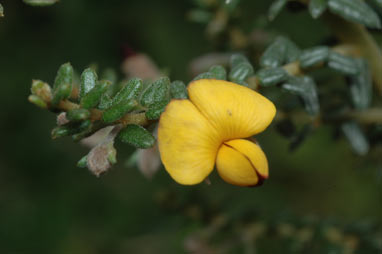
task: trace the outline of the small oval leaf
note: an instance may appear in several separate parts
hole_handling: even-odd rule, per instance
[[[153,146],[155,142],[155,139],[153,135],[148,131],[144,128],[138,125],[136,125],[130,124],[132,125],[128,125],[123,129],[121,130],[118,137],[123,142],[131,145],[137,148],[145,149]]]

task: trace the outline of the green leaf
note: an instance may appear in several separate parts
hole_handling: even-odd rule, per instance
[[[53,87],[53,89],[54,91],[59,88],[62,84],[68,84],[72,85],[73,77],[73,68],[70,63],[66,63],[62,65],[61,65],[59,69],[58,70]]]
[[[102,96],[106,91],[110,85],[110,82],[105,80],[100,80],[102,81],[98,81],[95,87],[88,92],[85,96],[81,98],[81,102],[80,103],[83,108],[89,109],[94,107],[97,106]]]
[[[233,54],[230,58],[230,66],[233,67],[243,62],[249,62],[247,58],[242,54]]]
[[[155,139],[153,135],[144,128],[138,125],[135,125],[131,124],[133,125],[128,125],[123,129],[120,132],[118,138],[123,142],[131,145],[137,148],[145,149],[149,148],[153,146],[155,142]]]
[[[226,71],[224,67],[220,65],[215,65],[211,67],[208,72],[212,74],[213,75],[215,79],[222,80],[226,80],[227,76],[227,75]]]
[[[31,95],[28,97],[28,101],[32,103],[41,108],[45,109],[47,108],[47,104],[43,99],[36,95]]]
[[[329,48],[325,46],[319,46],[309,49],[303,50],[299,58],[301,68],[307,68],[326,62],[329,56]]]
[[[209,72],[203,72],[205,73],[201,73],[194,78],[193,81],[199,80],[202,79],[215,79],[214,74],[213,74]]]
[[[1,4],[0,2],[0,17],[4,17],[4,10],[2,5]]]
[[[231,69],[229,75],[229,80],[236,83],[243,84],[248,77],[252,75],[253,75],[254,71],[252,65],[248,62],[242,62]]]
[[[354,22],[359,23],[371,28],[381,28],[381,23],[379,18],[377,14],[362,0],[329,0],[328,3],[329,9],[334,13],[341,16],[345,19]]]
[[[188,97],[187,89],[185,84],[181,81],[173,81],[170,85],[170,93],[172,98],[179,99],[187,99]]]
[[[252,66],[246,57],[241,54],[234,54],[233,56],[232,54],[230,61],[231,69],[228,76],[230,81],[244,85],[246,85],[245,81],[249,76],[253,75],[254,71]]]
[[[116,83],[118,78],[117,75],[117,74],[115,70],[111,68],[108,68],[106,69],[102,72],[101,77],[103,80],[107,80],[111,82],[112,83]]]
[[[97,75],[95,71],[91,68],[86,68],[82,73],[80,79],[80,98],[84,97],[87,93],[95,87],[97,82]]]
[[[145,89],[141,96],[140,103],[144,106],[148,106],[154,103],[165,101],[169,101],[170,97],[169,89],[170,85],[170,79],[166,77],[162,77],[151,84]]]
[[[280,39],[282,43],[283,43],[287,46],[285,46],[286,52],[284,60],[285,63],[288,63],[296,61],[300,57],[301,51],[294,42],[293,43],[290,39],[283,37],[280,38]]]
[[[168,101],[161,101],[163,102],[158,102],[150,105],[148,109],[145,114],[148,120],[154,120],[159,119],[160,116],[162,112],[164,112],[166,105],[167,107]]]
[[[53,139],[54,139],[66,136],[71,135],[71,131],[72,131],[70,127],[66,126],[59,126],[55,128],[54,128],[51,133],[52,140]]]
[[[62,100],[66,99],[70,96],[72,91],[73,73],[73,69],[70,63],[66,63],[62,65],[61,65],[57,73],[53,87],[53,92],[52,105],[56,105]]]
[[[110,107],[111,106],[113,101],[111,97],[108,93],[105,92],[101,97],[98,107],[98,109],[104,110]]]
[[[74,109],[67,112],[66,117],[69,121],[80,121],[88,119],[90,116],[90,111],[86,109],[81,108],[79,109]]]
[[[259,79],[261,85],[266,87],[268,86],[272,86],[284,81],[287,80],[288,76],[287,72],[282,68],[278,67],[276,68],[268,68],[262,69],[257,72],[257,76]]]
[[[52,5],[58,2],[58,0],[23,0],[23,2],[29,5],[34,6],[47,6]]]
[[[84,156],[78,161],[77,166],[77,167],[82,168],[86,168],[87,166],[87,156],[88,155]]]
[[[329,67],[344,74],[355,75],[359,73],[359,69],[356,61],[354,58],[337,53],[333,51],[329,53],[328,64]]]
[[[130,79],[127,83],[123,84],[122,88],[120,90],[114,97],[112,100],[112,105],[116,105],[125,102],[127,102],[133,99],[136,99],[141,91],[143,86],[142,80],[138,78],[132,78],[134,79]]]
[[[60,101],[64,100],[70,97],[72,90],[72,84],[67,83],[63,83],[54,91],[52,100],[51,102],[53,106],[58,105]]]
[[[112,123],[121,118],[127,113],[134,109],[137,105],[137,104],[136,100],[126,101],[120,103],[112,106],[103,112],[102,119],[105,123]]]
[[[279,36],[264,52],[260,59],[260,65],[263,67],[267,67],[272,68],[279,67],[285,63],[287,63],[295,61],[299,58],[300,54],[300,49],[296,45],[296,44],[291,41],[287,38]]]
[[[359,68],[359,75],[354,75],[350,77],[350,91],[352,100],[354,105],[356,109],[360,110],[364,110],[370,106],[372,99],[372,79],[370,70],[369,70],[367,62],[363,60],[357,60],[357,64]]]
[[[270,21],[273,21],[276,17],[281,11],[285,6],[287,2],[287,0],[275,0],[271,5],[268,12],[268,17]]]
[[[302,76],[304,77],[289,77],[288,81],[284,84],[282,86],[283,89],[292,93],[298,95],[303,99],[305,107],[305,110],[311,115],[316,115],[319,113],[320,107],[318,98],[317,89],[313,79],[307,76]]]
[[[363,132],[360,127],[356,122],[349,122],[342,124],[341,128],[345,136],[349,142],[352,148],[355,153],[362,156],[367,154],[369,150],[369,143]]]
[[[263,67],[267,67],[271,68],[280,67],[283,63],[285,58],[286,50],[286,46],[281,40],[277,39],[264,51],[264,52],[260,59],[260,66]]]
[[[310,0],[309,3],[309,11],[311,15],[314,19],[318,18],[327,8],[328,2],[328,0]]]
[[[53,129],[51,135],[53,139],[55,139],[61,137],[67,136],[82,132],[91,128],[92,124],[92,123],[90,120],[86,120],[79,123],[71,123],[61,126],[59,126]]]

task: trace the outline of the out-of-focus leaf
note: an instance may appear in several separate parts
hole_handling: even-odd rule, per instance
[[[0,2],[0,17],[4,17],[4,10],[2,5],[1,4]]]
[[[131,111],[133,108],[137,106],[137,102],[134,100],[130,100],[132,101],[122,102],[120,103],[112,106],[103,112],[102,119],[105,123],[112,123],[121,118],[127,113]]]
[[[276,68],[268,68],[262,69],[257,72],[257,76],[259,79],[261,85],[264,86],[272,86],[284,81],[288,78],[288,74],[287,73],[283,68],[278,67]]]
[[[293,151],[297,149],[303,142],[312,131],[313,130],[313,126],[309,123],[310,124],[305,124],[301,130],[294,136],[293,136],[290,145],[289,143],[289,147],[290,151]]]
[[[232,68],[229,74],[229,79],[234,82],[236,83],[243,84],[247,78],[254,73],[254,71],[252,65],[248,62],[243,62],[239,64]]]
[[[260,65],[263,67],[267,67],[272,68],[279,67],[282,65],[285,58],[286,50],[286,45],[278,38],[270,45],[267,48],[264,52],[260,59]]]
[[[212,18],[212,16],[211,12],[205,10],[199,9],[195,9],[190,11],[189,12],[187,16],[189,20],[195,22],[203,24],[207,24]]]
[[[226,75],[227,77],[226,71],[224,67],[219,65],[213,65],[209,70],[209,71],[202,73],[196,76],[193,80],[208,79],[215,79],[226,80]]]
[[[375,3],[381,8],[382,8],[382,0],[374,0]]]
[[[181,81],[180,81],[176,80],[178,81],[173,81],[170,85],[170,93],[172,98],[179,99],[187,99],[188,97],[187,89],[185,84]]]
[[[231,69],[228,76],[230,81],[240,84],[245,85],[247,85],[245,81],[249,76],[253,75],[254,71],[252,66],[246,57],[241,54],[234,54],[233,56],[232,54],[230,61]]]
[[[292,121],[289,119],[285,119],[281,121],[276,123],[276,127],[279,133],[284,136],[288,138],[292,137],[295,133],[296,132],[296,128]]]
[[[112,105],[115,105],[132,100],[137,98],[143,87],[142,79],[134,78],[129,80],[126,84],[124,84],[120,91],[116,94],[112,100]]]
[[[303,50],[299,58],[301,68],[308,68],[324,62],[328,60],[329,54],[329,48],[325,46],[320,46],[309,49]]]
[[[304,77],[289,77],[288,81],[282,85],[282,88],[297,95],[301,96],[304,102],[305,106],[305,110],[311,115],[316,115],[319,113],[320,107],[317,93],[317,89],[313,79],[307,76],[302,76]]]
[[[162,77],[151,84],[144,90],[142,94],[140,99],[140,103],[144,106],[148,106],[154,103],[165,101],[169,101],[170,97],[169,89],[170,85],[170,79],[166,77]]]
[[[58,2],[58,0],[23,0],[23,2],[29,5],[34,6],[47,6],[52,5]]]
[[[293,43],[290,39],[283,37],[281,37],[280,40],[286,45],[285,50],[286,48],[286,53],[284,61],[286,62],[284,63],[289,63],[297,60],[299,57],[301,53],[301,51],[294,42]]]
[[[355,59],[351,57],[340,54],[333,51],[329,53],[328,62],[328,66],[331,68],[344,74],[351,75],[355,75],[359,73],[359,70],[358,65]]]
[[[328,5],[329,9],[334,13],[339,15],[348,20],[354,22],[359,23],[371,28],[381,28],[381,23],[379,18],[377,14],[362,0],[329,0]]]
[[[101,75],[101,79],[103,80],[107,80],[111,82],[112,83],[116,83],[118,78],[117,75],[116,71],[115,70],[111,68],[108,68],[104,70]]]
[[[82,73],[80,79],[80,98],[84,97],[88,92],[96,86],[97,79],[97,75],[95,71],[91,68],[86,68]]]
[[[328,0],[310,0],[309,3],[309,11],[312,17],[316,19],[317,18],[326,10],[328,2]]]
[[[230,12],[234,11],[237,6],[240,2],[242,0],[225,0],[223,4],[223,7]]]
[[[287,2],[287,0],[276,0],[275,2],[274,0],[270,7],[268,13],[268,17],[270,21],[273,21],[276,17],[281,11],[285,6]]]
[[[227,75],[226,71],[224,67],[220,65],[215,65],[211,67],[208,72],[212,74],[215,78],[216,79],[222,80],[226,80]]]
[[[355,153],[362,156],[367,154],[369,150],[369,143],[359,125],[355,122],[347,122],[343,124],[342,124],[341,128],[345,136],[349,142],[352,148]]]
[[[268,47],[263,54],[260,59],[260,65],[263,67],[267,67],[271,68],[280,67],[282,64],[292,62],[298,59],[301,53],[299,49],[296,44],[291,41],[287,38],[280,36]]]
[[[121,130],[118,136],[118,137],[122,142],[127,143],[137,148],[145,149],[153,146],[155,142],[155,139],[153,135],[148,131],[144,128],[138,125],[136,125],[130,124],[132,125],[128,125],[123,129]]]
[[[87,166],[87,155],[83,157],[78,161],[77,166],[77,167],[82,168],[86,168]]]
[[[240,53],[231,55],[230,59],[230,63],[231,67],[234,66],[235,66],[243,62],[248,62],[248,59],[242,54],[238,54]]]
[[[357,60],[357,64],[360,70],[358,75],[354,75],[350,77],[350,91],[352,100],[354,105],[356,109],[362,110],[367,108],[370,106],[372,98],[372,82],[371,73],[369,69],[366,61],[362,60]]]
[[[80,108],[78,109],[74,109],[67,112],[66,117],[69,121],[80,121],[88,119],[90,116],[90,111],[86,109]]]
[[[80,103],[83,108],[89,109],[94,107],[97,106],[101,98],[101,97],[106,91],[110,85],[110,82],[105,80],[102,80],[97,82],[96,86],[92,89],[82,98]]]

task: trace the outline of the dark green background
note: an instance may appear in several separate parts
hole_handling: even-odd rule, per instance
[[[127,45],[137,51],[149,54],[159,66],[169,71],[171,79],[190,80],[188,64],[194,57],[210,52],[213,48],[204,35],[204,26],[187,21],[186,14],[194,5],[189,1],[62,0],[59,4],[46,8],[30,7],[17,0],[2,0],[6,15],[0,23],[0,253],[183,253],[184,238],[190,233],[207,225],[210,217],[222,214],[233,220],[254,212],[270,215],[288,211],[296,217],[312,214],[323,219],[333,217],[345,223],[377,219],[381,212],[377,168],[366,160],[355,156],[344,139],[333,140],[333,131],[329,127],[317,129],[295,153],[288,152],[288,141],[281,137],[272,125],[259,139],[270,163],[270,177],[261,188],[240,188],[229,185],[213,174],[211,187],[204,184],[188,187],[177,185],[163,169],[151,181],[144,178],[137,169],[122,166],[132,150],[125,145],[119,145],[118,165],[105,175],[97,179],[86,170],[77,168],[76,163],[88,150],[66,138],[51,141],[50,130],[55,126],[55,116],[27,103],[31,81],[38,78],[52,83],[58,66],[69,60],[78,72],[93,62],[101,68],[111,67],[119,71],[123,56],[123,48]],[[313,21],[304,10],[300,13],[285,12],[270,26],[274,31],[289,35],[302,48],[325,42],[328,31],[319,21]],[[247,1],[244,24],[249,27],[259,15],[264,15],[269,1]],[[189,216],[188,209],[196,207],[199,216]]]

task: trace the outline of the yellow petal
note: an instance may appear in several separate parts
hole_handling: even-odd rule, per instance
[[[218,172],[222,179],[231,184],[242,186],[254,186],[263,182],[261,181],[268,176],[268,166],[266,158],[261,149],[255,144],[247,140],[242,140],[234,140],[224,143],[219,149],[216,162]],[[262,174],[259,173],[261,170]]]
[[[238,85],[234,83],[220,80],[206,79],[194,81],[188,86],[189,97],[191,101],[216,129],[221,135],[222,141],[239,138],[246,138],[263,131],[271,122],[275,115],[276,109],[272,102],[258,93],[246,87]]]
[[[268,178],[269,173],[268,172],[268,162],[266,157],[259,145],[248,140],[242,139],[236,139],[229,141],[225,142],[226,145],[231,147],[242,154],[243,155],[247,158],[255,169],[257,173],[262,177],[260,178]]]
[[[158,131],[158,139],[159,149],[162,161],[167,171],[175,181],[181,184],[189,185],[199,183],[207,177],[213,169],[218,148],[220,144],[216,131],[206,119],[189,100],[172,100],[166,108],[160,119]]]

